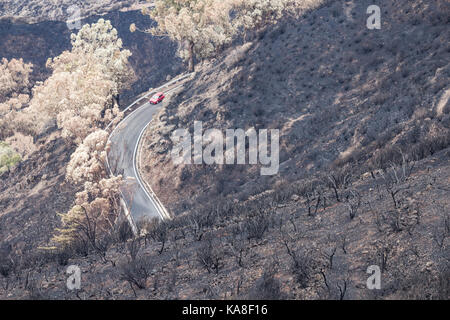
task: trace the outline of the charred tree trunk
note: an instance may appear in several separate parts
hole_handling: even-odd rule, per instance
[[[113,105],[117,104],[117,106],[120,106],[119,101],[120,103],[120,94],[116,94],[118,95],[114,95],[113,98]]]
[[[194,44],[193,42],[189,42],[188,54],[189,54],[188,68],[189,72],[194,72],[195,67],[194,60]]]

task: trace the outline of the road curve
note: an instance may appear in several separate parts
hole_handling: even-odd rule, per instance
[[[149,93],[128,107],[127,109],[133,106],[139,101],[145,99],[147,102],[131,113],[117,125],[111,133],[109,138],[110,146],[107,159],[108,165],[110,172],[116,175],[122,175],[124,179],[124,183],[120,190],[127,217],[132,226],[134,231],[136,231],[136,223],[143,219],[149,219],[156,218],[164,220],[170,217],[167,211],[148,185],[146,188],[137,169],[136,158],[140,140],[146,128],[154,116],[163,106],[165,101],[157,105],[153,105],[148,102],[148,96],[152,95]],[[189,74],[169,82],[155,91],[159,91],[163,88],[188,77],[193,74]],[[166,96],[181,86],[180,85],[165,92]]]
[[[148,193],[142,185],[135,166],[135,158],[140,136],[144,129],[161,107],[162,104],[154,106],[147,102],[142,106],[131,114],[119,124],[110,137],[111,147],[108,156],[111,169],[114,174],[122,174],[125,181],[124,185],[121,189],[122,195],[134,222],[144,218],[163,218],[160,213],[154,200],[148,194]]]

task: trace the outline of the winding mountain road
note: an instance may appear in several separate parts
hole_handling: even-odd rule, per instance
[[[126,109],[126,110],[145,98],[146,103],[135,110],[131,113],[117,125],[111,133],[109,139],[111,146],[108,156],[108,165],[112,173],[117,175],[121,174],[124,179],[124,183],[120,190],[127,217],[131,224],[134,230],[136,230],[136,224],[139,220],[156,218],[164,220],[170,218],[169,214],[152,190],[142,179],[137,168],[137,158],[139,143],[146,128],[154,116],[164,105],[164,101],[157,105],[153,105],[148,102],[148,97],[165,87],[190,76],[190,74],[176,79],[153,91],[136,101]],[[183,85],[179,85],[165,92],[166,96],[176,89]]]

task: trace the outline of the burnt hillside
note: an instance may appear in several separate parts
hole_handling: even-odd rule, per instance
[[[194,80],[184,86],[165,106],[149,127],[143,144],[146,178],[162,201],[175,215],[173,220],[163,222],[143,221],[139,222],[140,235],[134,238],[127,224],[116,224],[114,231],[92,245],[84,241],[60,250],[40,250],[34,247],[48,239],[50,227],[55,226],[55,212],[67,209],[72,192],[62,179],[68,154],[56,139],[53,146],[41,145],[38,153],[3,178],[0,188],[0,299],[410,299],[450,299],[450,180],[449,35],[450,13],[448,1],[403,0],[379,2],[382,12],[382,30],[366,30],[368,0],[354,1],[333,0],[297,20],[287,19],[232,47],[220,57],[199,65]],[[204,128],[276,128],[281,130],[280,173],[274,176],[261,178],[258,166],[175,166],[170,159],[170,132],[176,128],[193,128],[193,121],[203,121]],[[78,265],[82,271],[81,290],[67,291],[67,265]],[[370,265],[379,265],[382,281],[381,290],[369,290],[366,285]]]
[[[390,161],[399,159],[399,152],[409,153],[412,158],[420,159],[448,146],[450,142],[450,117],[449,98],[450,52],[449,39],[450,7],[447,1],[381,1],[382,17],[381,30],[367,30],[366,25],[368,1],[332,1],[307,15],[299,20],[288,20],[262,32],[250,42],[229,50],[223,57],[200,67],[195,79],[173,100],[147,132],[147,155],[145,159],[149,183],[156,188],[155,192],[177,213],[215,196],[244,199],[272,187],[275,183],[294,181],[306,175],[318,172],[326,172],[347,166],[359,174],[384,166]],[[260,177],[258,166],[174,166],[170,156],[171,144],[168,128],[187,128],[192,131],[194,121],[203,121],[203,129],[214,128],[223,130],[233,128],[280,129],[280,173],[273,177]]]

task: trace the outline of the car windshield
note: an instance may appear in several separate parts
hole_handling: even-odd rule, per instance
[[[155,95],[151,98],[154,99],[158,99],[159,97],[159,95]]]

